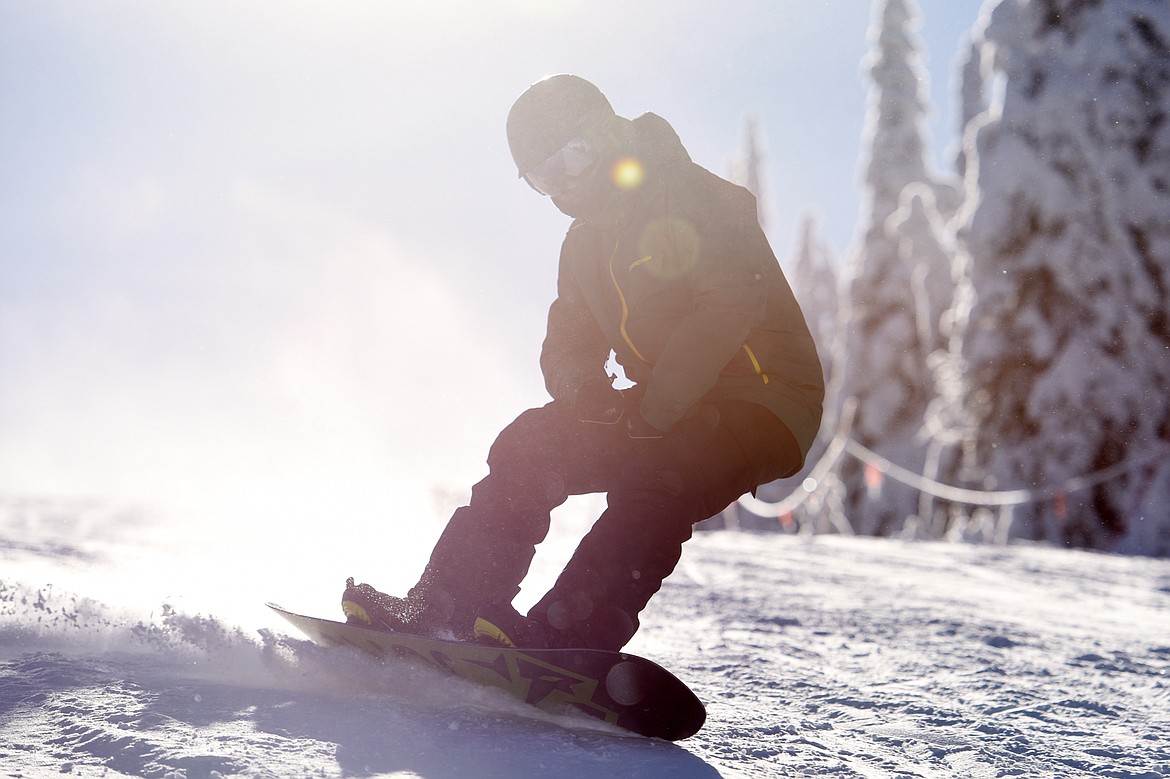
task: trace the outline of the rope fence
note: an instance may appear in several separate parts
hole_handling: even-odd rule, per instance
[[[1159,459],[1170,457],[1170,443],[1163,442],[1159,448],[1143,456],[1129,459],[1092,473],[1068,479],[1059,485],[1041,488],[994,491],[963,488],[938,482],[901,466],[879,455],[850,437],[856,401],[846,404],[838,430],[825,452],[800,487],[778,502],[766,501],[749,494],[741,497],[738,502],[740,506],[759,516],[783,516],[794,511],[810,499],[843,455],[847,454],[895,480],[938,499],[967,505],[1005,507],[1056,499],[1067,494],[1090,488],[1119,477]]]

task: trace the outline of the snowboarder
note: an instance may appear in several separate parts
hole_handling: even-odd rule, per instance
[[[755,197],[692,162],[671,125],[651,112],[632,120],[619,117],[595,85],[575,75],[556,75],[533,84],[517,98],[507,118],[507,139],[521,178],[573,219],[561,248],[557,296],[551,306],[540,361],[551,403],[525,412],[502,431],[488,453],[489,474],[473,488],[470,501],[451,516],[416,586],[403,598],[348,580],[342,608],[351,623],[434,637],[491,640],[513,646],[621,649],[637,630],[641,611],[677,564],[693,524],[716,514],[746,492],[799,470],[820,423],[824,390],[821,366],[805,320],[758,222]],[[609,502],[549,592],[524,616],[510,605],[549,527],[551,510],[572,495],[606,491]],[[633,387],[619,391],[605,369],[612,350]]]

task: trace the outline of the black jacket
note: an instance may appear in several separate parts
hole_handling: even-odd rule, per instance
[[[549,392],[555,398],[590,378],[604,376],[604,364],[612,347],[629,378],[645,389],[639,409],[648,423],[666,431],[701,404],[741,399],[768,408],[792,431],[803,456],[819,428],[824,392],[823,374],[816,349],[800,309],[759,224],[754,195],[693,163],[670,124],[652,113],[633,120],[636,136],[635,155],[646,173],[641,186],[615,194],[608,216],[574,220],[562,244],[556,301],[552,304],[540,362]]]

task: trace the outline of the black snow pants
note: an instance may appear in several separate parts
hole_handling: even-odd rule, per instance
[[[766,409],[743,401],[718,405],[718,414],[700,414],[682,422],[661,439],[631,439],[623,422],[611,424],[581,421],[568,405],[556,401],[524,413],[501,432],[488,454],[489,475],[473,487],[470,503],[454,512],[432,554],[419,588],[421,596],[445,599],[463,616],[488,603],[508,603],[515,597],[533,559],[536,547],[550,531],[550,512],[570,495],[607,492],[607,508],[580,544],[553,587],[527,614],[541,624],[553,644],[618,650],[635,634],[639,614],[680,560],[682,544],[691,537],[693,524],[716,514],[760,483],[762,454],[749,455],[731,431],[749,425],[774,427],[778,446],[767,457],[791,458],[794,469],[802,458],[789,430]]]

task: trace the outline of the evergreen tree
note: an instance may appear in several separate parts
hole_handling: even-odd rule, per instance
[[[1096,486],[1017,508],[1013,535],[1081,546],[1107,547],[1122,542],[1129,551],[1170,554],[1170,400],[1165,389],[1170,385],[1170,5],[1160,0],[1002,0],[988,18],[982,55],[1005,85],[999,104],[993,105],[968,150],[979,197],[962,232],[975,298],[962,348],[966,407],[977,426],[970,453],[986,488],[1021,489],[1048,487],[1128,461],[1136,466]]]
[[[797,242],[792,263],[791,282],[795,294],[807,321],[821,357],[822,366],[827,380],[833,373],[833,366],[838,356],[834,347],[837,337],[839,282],[833,250],[820,236],[818,215],[808,211],[800,219]]]
[[[965,41],[962,49],[963,55],[958,64],[959,70],[959,140],[954,158],[955,169],[960,177],[966,176],[967,161],[964,142],[967,128],[972,126],[973,121],[987,109],[987,98],[983,56],[985,49],[984,42],[981,37],[977,39],[970,38]]]
[[[923,416],[934,392],[927,357],[937,343],[934,334],[922,339],[916,305],[910,301],[916,275],[923,279],[915,246],[927,247],[931,238],[910,236],[910,223],[889,220],[900,209],[902,193],[908,186],[919,187],[917,228],[942,222],[942,215],[925,216],[926,208],[936,209],[939,196],[923,197],[924,192],[943,192],[947,210],[954,211],[958,200],[956,187],[936,185],[927,169],[925,132],[927,74],[921,62],[921,44],[913,30],[920,20],[915,0],[877,0],[871,32],[872,50],[865,63],[871,85],[866,132],[869,153],[865,171],[864,231],[847,268],[842,308],[846,330],[846,364],[842,367],[840,400],[857,398],[853,435],[858,442],[904,468],[920,470],[924,461]],[[872,476],[867,486],[862,467],[851,459],[842,463],[841,479],[847,488],[846,509],[858,532],[883,534],[895,531],[917,510],[917,491],[891,481],[881,486],[880,497]],[[925,307],[935,311],[939,303],[930,301]]]
[[[911,299],[915,307],[913,312],[917,330],[917,345],[920,350],[923,365],[930,361],[935,352],[946,347],[946,338],[939,328],[943,315],[951,306],[954,284],[951,277],[952,251],[948,244],[947,229],[936,202],[933,188],[925,184],[910,184],[903,190],[899,209],[886,221],[886,233],[894,243],[903,265],[910,269]]]
[[[763,205],[763,171],[764,159],[761,128],[758,116],[750,115],[745,119],[743,145],[739,156],[733,161],[730,180],[748,189],[757,199],[757,216],[763,229],[767,228]]]

